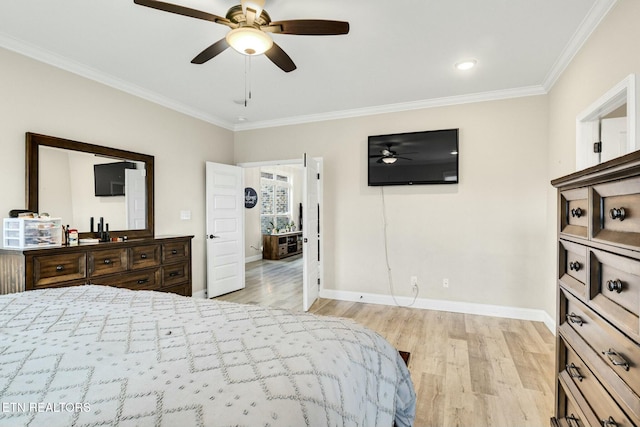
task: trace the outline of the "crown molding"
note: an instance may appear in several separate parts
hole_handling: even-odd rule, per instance
[[[324,121],[392,113],[414,110],[482,102],[522,97],[543,95],[547,93],[541,85],[501,90],[439,98],[369,107],[310,115],[297,116],[280,119],[237,124],[233,127],[233,131],[241,131],[293,125]]]
[[[113,88],[143,99],[153,103],[229,130],[233,130],[233,124],[226,121],[183,104],[115,77],[62,56],[9,36],[0,31],[0,46],[6,49],[41,62]]]
[[[609,12],[616,4],[618,0],[597,0],[594,4],[568,43],[559,57],[551,68],[542,85],[546,92],[550,91],[553,86],[594,31]]]

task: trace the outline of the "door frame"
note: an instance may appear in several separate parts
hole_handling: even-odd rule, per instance
[[[630,74],[594,102],[576,117],[576,170],[580,170],[600,163],[600,153],[594,153],[593,143],[600,140],[599,122],[604,117],[626,103],[627,109],[627,144],[629,152],[637,150],[640,146],[636,139],[640,132],[640,122],[639,118],[640,112],[640,92],[636,87],[636,74]]]
[[[320,262],[319,263],[319,270],[320,286],[319,293],[323,292],[324,284],[324,262],[325,258],[324,251],[324,221],[325,213],[323,202],[323,181],[324,177],[323,172],[323,157],[308,157],[312,160],[316,161],[318,166],[318,172],[322,178],[318,182],[318,199],[320,207],[320,211],[319,226],[320,230],[319,237],[320,244],[319,251]],[[244,168],[256,168],[270,166],[287,166],[298,165],[304,168],[304,152],[301,157],[297,159],[275,160],[269,161],[247,162],[238,163],[235,165]],[[306,251],[303,251],[303,260],[306,255]],[[246,225],[243,220],[243,227],[246,227]]]

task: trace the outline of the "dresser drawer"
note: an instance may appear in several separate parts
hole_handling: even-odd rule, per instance
[[[562,330],[569,328],[586,343],[585,350],[581,353],[584,360],[589,360],[595,374],[611,392],[620,396],[624,403],[628,405],[633,413],[640,414],[640,400],[638,396],[640,392],[640,347],[608,323],[592,310],[569,294],[563,291],[560,299],[561,311],[565,316],[559,319],[561,332],[570,338],[572,333]],[[581,342],[574,338],[574,342]],[[573,341],[568,339],[569,344]]]
[[[551,418],[550,427],[602,427],[597,418],[573,382],[567,381],[566,376],[561,374],[558,378],[558,393],[557,397],[558,401],[557,413],[556,417]]]
[[[131,268],[134,269],[152,267],[159,266],[161,263],[161,245],[158,244],[137,246],[130,248],[131,254]]]
[[[592,238],[598,241],[614,244],[633,249],[640,249],[640,178],[633,178],[599,185],[592,187]]]
[[[182,284],[174,285],[167,287],[163,287],[160,291],[165,292],[174,293],[179,295],[191,297],[192,295],[191,283],[182,283]]]
[[[601,425],[605,425],[603,420],[616,423],[610,426],[627,427],[631,427],[635,426],[615,402],[582,360],[561,338],[560,343],[560,351],[564,360],[564,369],[559,373],[566,383],[572,382],[577,390],[584,398],[588,403],[595,416],[601,421]]]
[[[122,272],[126,271],[128,268],[128,252],[126,248],[120,249],[109,249],[92,251],[88,252],[89,264],[88,268],[90,276],[94,277],[97,276]]]
[[[70,253],[68,254],[63,254],[36,256],[33,259],[33,282],[34,288],[42,287],[67,281],[82,279],[87,278],[86,269],[86,257],[85,253]]]
[[[590,298],[589,305],[632,338],[640,343],[640,261],[593,249],[590,252]]]
[[[162,263],[169,263],[179,261],[189,257],[190,244],[189,240],[185,242],[180,242],[164,243],[162,246]]]
[[[156,268],[154,269],[141,270],[117,276],[101,277],[92,279],[92,284],[106,285],[116,287],[127,288],[133,290],[156,290],[160,288],[161,278],[161,268]]]
[[[560,192],[560,233],[586,238],[588,237],[589,210],[588,195],[588,188],[571,189]]]
[[[562,285],[569,289],[575,294],[581,298],[586,300],[587,296],[587,247],[571,242],[561,240],[559,244],[559,279]]]
[[[189,263],[180,263],[176,264],[167,265],[163,266],[163,285],[164,287],[179,283],[184,282],[189,280],[190,272]]]

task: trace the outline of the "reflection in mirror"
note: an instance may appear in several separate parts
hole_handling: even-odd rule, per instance
[[[109,225],[109,231],[112,238],[119,237],[137,238],[154,237],[154,208],[153,204],[154,172],[154,157],[138,153],[32,133],[26,133],[26,175],[27,209],[33,212],[46,213],[62,219],[63,224],[78,229],[80,238],[98,237],[97,226],[100,218],[104,218],[104,223]],[[92,231],[91,224],[92,216],[94,227]]]
[[[39,146],[39,182],[38,186],[40,211],[62,219],[62,223],[77,229],[81,232],[90,232],[92,216],[96,221],[102,216],[111,230],[137,230],[146,228],[145,205],[146,198],[145,183],[145,166],[143,162],[136,162],[129,159],[116,159],[106,158],[93,154],[45,146]]]

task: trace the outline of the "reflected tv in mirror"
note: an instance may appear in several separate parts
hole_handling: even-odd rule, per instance
[[[455,184],[459,182],[458,151],[458,129],[438,130],[384,135],[368,136],[368,186],[429,184]]]
[[[125,169],[136,169],[136,164],[132,162],[116,162],[118,163],[98,164],[94,165],[95,196],[103,197],[116,196],[125,196]]]

